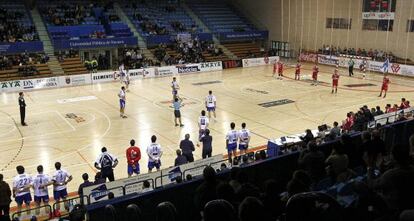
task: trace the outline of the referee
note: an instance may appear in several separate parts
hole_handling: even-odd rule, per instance
[[[101,170],[102,178],[106,180],[107,177],[109,181],[113,181],[115,180],[114,177],[113,168],[115,168],[116,167],[118,163],[118,159],[111,154],[108,153],[106,147],[102,147],[101,152],[102,152],[96,160],[94,165],[97,169]]]
[[[182,124],[181,117],[180,109],[181,107],[181,102],[178,97],[175,97],[173,105],[174,110],[174,114],[175,118],[174,119],[176,128],[178,126],[183,127],[184,125]],[[179,123],[178,125],[177,120],[178,118]]]
[[[24,94],[23,92],[19,92],[19,98],[18,100],[20,109],[20,113],[21,125],[23,126],[27,126],[27,124],[25,122],[25,112],[26,104],[24,98]]]

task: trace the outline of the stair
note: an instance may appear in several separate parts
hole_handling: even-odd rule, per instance
[[[131,30],[138,39],[138,47],[142,50],[145,57],[150,59],[154,61],[158,61],[157,60],[150,50],[148,50],[147,45],[144,39],[137,30],[133,23],[131,21],[128,17],[123,11],[120,6],[119,3],[115,2],[114,4],[114,8],[117,14],[124,23],[126,23]]]
[[[64,75],[64,72],[54,53],[54,49],[51,41],[47,32],[47,30],[45,26],[37,8],[36,6],[35,8],[30,11],[32,19],[38,33],[40,40],[43,42],[44,48],[45,53],[49,56],[49,60],[48,64],[49,68],[53,74],[54,75]]]
[[[205,32],[209,33],[213,33],[209,29],[198,17],[185,3],[186,2],[181,2],[181,5],[183,8],[188,14],[195,22],[198,26],[202,28]],[[215,45],[219,48],[221,48],[223,52],[228,58],[235,59],[238,57],[220,43],[220,41],[213,35],[213,41]]]

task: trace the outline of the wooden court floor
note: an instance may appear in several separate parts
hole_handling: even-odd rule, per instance
[[[198,74],[179,76],[180,94],[184,99],[182,111],[184,128],[175,127],[173,121],[173,111],[170,106],[171,92],[170,85],[171,77],[133,81],[127,94],[126,119],[119,118],[117,93],[122,85],[118,82],[58,89],[34,91],[26,93],[28,127],[21,127],[19,123],[19,112],[16,93],[0,95],[0,168],[7,182],[12,183],[12,179],[16,174],[15,169],[16,165],[23,165],[29,174],[36,174],[36,166],[42,164],[49,175],[54,172],[54,163],[59,160],[65,169],[75,177],[68,187],[69,192],[77,191],[78,186],[82,181],[81,174],[87,172],[92,178],[95,171],[93,164],[102,146],[106,146],[111,153],[118,157],[120,162],[115,171],[116,178],[123,178],[127,176],[125,150],[129,146],[129,139],[135,139],[144,154],[140,163],[142,172],[147,172],[147,158],[145,151],[152,134],[156,135],[164,151],[162,159],[162,168],[172,166],[175,158],[175,152],[181,139],[188,132],[195,143],[198,134],[197,119],[204,106],[204,99],[210,89],[217,98],[217,119],[211,119],[210,127],[213,138],[213,154],[225,153],[225,135],[229,129],[230,122],[235,122],[238,130],[242,122],[247,123],[247,128],[252,131],[251,147],[267,144],[268,139],[302,132],[307,128],[313,129],[324,123],[330,124],[334,121],[343,121],[347,112],[355,110],[365,104],[372,106],[399,103],[402,96],[414,102],[414,79],[391,76],[390,91],[386,99],[377,98],[383,77],[379,74],[369,73],[365,81],[359,72],[353,78],[347,77],[346,70],[341,70],[340,86],[338,94],[330,94],[332,67],[320,67],[321,72],[319,76],[322,85],[311,86],[309,81],[311,65],[306,65],[301,81],[293,81],[293,68],[286,70],[285,74],[288,78],[280,80],[271,77],[272,66],[227,70]],[[289,99],[294,103],[265,108],[257,104],[278,100]],[[201,158],[201,149],[197,148],[195,152],[195,159]],[[368,84],[360,87],[347,87],[348,84]],[[88,96],[93,96],[91,100],[75,101]],[[73,102],[67,102],[71,97]]]

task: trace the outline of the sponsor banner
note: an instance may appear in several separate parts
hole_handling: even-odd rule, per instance
[[[154,73],[155,77],[159,77],[173,75],[177,75],[178,73],[178,71],[176,67],[174,66],[167,66],[163,67],[155,67],[154,69]]]
[[[3,54],[14,54],[26,52],[30,53],[41,52],[44,50],[43,43],[40,41],[31,41],[29,42],[24,42],[4,43],[0,43],[0,53]]]
[[[334,56],[326,55],[318,55],[318,62],[319,64],[332,65],[337,65],[339,61],[338,57]]]
[[[131,80],[147,78],[150,78],[155,77],[155,73],[154,68],[147,68],[145,69],[133,69],[128,71],[128,72],[130,79]]]
[[[219,35],[220,40],[236,40],[255,39],[263,39],[267,38],[269,34],[268,31],[244,31],[242,32],[224,32],[218,33]]]
[[[392,62],[391,67],[388,71],[390,73],[394,74],[398,74],[407,76],[411,76],[414,77],[414,66],[398,64],[399,63],[393,63]]]
[[[142,174],[135,176],[101,184],[91,186],[83,188],[84,195],[89,196],[90,194],[90,202],[92,203],[108,199],[106,195],[110,192],[114,193],[115,197],[123,196],[123,189],[125,186],[125,194],[138,193],[142,192],[142,181],[149,180],[153,180],[154,182],[157,177],[161,176],[161,171],[157,171],[152,173]]]
[[[14,80],[12,81],[8,81],[0,82],[0,91],[3,92],[9,92],[20,91],[22,87],[22,82],[19,80]]]
[[[201,72],[212,71],[218,71],[223,69],[222,63],[221,61],[217,61],[215,62],[209,62],[201,63],[199,64],[199,68]]]
[[[190,73],[199,72],[201,71],[199,65],[200,64],[190,64],[186,65],[180,65],[176,66],[178,73],[181,74]]]
[[[133,37],[118,37],[114,38],[96,39],[88,38],[88,39],[66,40],[54,40],[53,43],[55,50],[70,49],[77,49],[94,48],[98,48],[102,47],[107,48],[112,47],[127,46],[125,45],[133,46],[137,45],[138,41],[136,37],[132,36]]]
[[[91,74],[92,82],[92,83],[96,83],[107,82],[114,81],[115,79],[116,71],[111,71],[113,72],[103,72],[93,73]]]
[[[186,176],[186,175],[191,174],[193,178],[194,177],[197,176],[202,175],[205,166],[214,165],[215,168],[219,168],[220,164],[216,165],[218,161],[219,162],[223,161],[223,155],[216,155],[209,158],[207,158],[199,160],[189,163],[175,167],[170,168],[162,170],[162,185],[166,185],[175,182],[176,178],[181,175],[181,173]],[[157,183],[157,187],[160,187],[159,183]]]
[[[368,20],[394,20],[395,17],[395,13],[391,12],[363,12],[362,14],[362,18]]]
[[[26,90],[42,89],[51,88],[55,88],[59,86],[59,81],[57,77],[52,77],[50,78],[43,78],[33,79],[19,80],[0,82],[0,91],[3,92],[12,92]]]
[[[279,56],[273,56],[271,57],[264,57],[258,58],[244,59],[242,60],[243,66],[244,67],[248,67],[259,66],[273,64],[278,61],[279,61]]]
[[[78,75],[60,76],[59,79],[59,86],[63,87],[66,86],[77,86],[81,85],[90,84],[92,83],[91,76],[90,74],[81,74],[83,75]]]
[[[301,62],[313,62],[313,63],[317,62],[318,58],[318,54],[312,53],[300,53],[299,58]]]

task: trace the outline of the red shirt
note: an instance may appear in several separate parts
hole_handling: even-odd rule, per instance
[[[387,88],[388,90],[388,86],[390,82],[389,78],[385,77],[384,77],[382,85],[382,88],[386,90]]]
[[[316,66],[314,66],[313,71],[313,75],[317,75],[319,71],[319,68]]]
[[[296,70],[295,74],[300,74],[301,65],[299,64],[296,65]]]
[[[283,73],[283,63],[279,63],[278,68],[278,73]]]
[[[339,74],[335,72],[332,76],[332,80],[337,82],[338,81],[340,76],[339,75]]]
[[[126,151],[126,155],[128,164],[131,165],[132,165],[138,162],[141,158],[141,153],[139,148],[135,146],[130,146]]]

